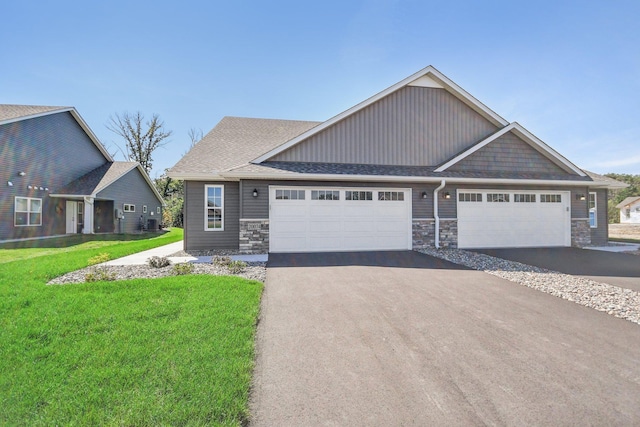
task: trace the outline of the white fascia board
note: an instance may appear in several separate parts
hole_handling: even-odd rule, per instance
[[[226,179],[217,172],[174,172],[168,171],[167,176],[174,179],[183,180],[224,180]]]
[[[435,172],[443,172],[451,166],[457,163],[487,145],[491,142],[513,129],[514,125],[510,124],[491,135],[484,140],[450,160],[436,169],[435,168]]]
[[[0,120],[0,125],[2,125],[25,120],[30,119],[36,118],[58,113],[65,112],[69,112],[73,110],[73,107],[65,107],[57,109],[48,111],[34,114],[11,118],[10,119]]]
[[[60,198],[78,198],[91,197],[96,198],[95,194],[86,195],[76,194],[49,194],[49,197]]]
[[[288,174],[242,173],[224,173],[224,178],[231,179],[277,180],[334,181],[401,182],[432,183],[440,183],[443,178],[439,177],[393,176],[369,175],[349,175],[327,174],[298,174],[294,173]],[[509,185],[551,185],[555,186],[600,187],[604,188],[609,186],[608,182],[590,181],[543,180],[529,179],[501,179],[457,178],[445,177],[447,184],[470,184]]]
[[[88,125],[80,115],[74,107],[68,109],[68,110],[92,141],[99,150],[105,157],[109,162],[114,162],[114,160],[100,141]]]
[[[435,169],[435,172],[442,172],[446,170],[450,167],[464,159],[510,131],[515,131],[524,139],[531,143],[534,149],[546,153],[547,157],[551,157],[580,176],[586,176],[586,174],[579,168],[563,156],[549,146],[526,129],[517,122],[513,122],[474,146]]]
[[[400,89],[425,76],[427,76],[444,86],[445,90],[449,91],[479,112],[483,113],[487,119],[501,125],[506,126],[508,122],[479,101],[432,66],[428,66],[373,96],[318,125],[283,144],[275,148],[251,161],[251,163],[259,164],[331,126],[349,116],[361,110]]]
[[[537,145],[537,146],[580,176],[586,176],[586,173],[579,168],[563,156],[548,145],[538,138],[517,122],[513,122],[514,130],[520,132],[524,137]]]

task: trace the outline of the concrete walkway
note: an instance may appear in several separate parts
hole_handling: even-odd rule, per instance
[[[204,256],[196,257],[192,256],[172,257],[169,255],[182,251],[184,246],[183,241],[177,242],[120,258],[109,261],[101,265],[112,266],[143,265],[147,264],[148,259],[154,256],[163,257],[168,257],[173,264],[190,262],[195,263],[210,263],[213,256]],[[236,255],[230,256],[231,259],[249,262],[265,262],[269,259],[267,254],[256,254],[252,255]]]
[[[584,249],[601,251],[610,252],[631,252],[640,250],[640,244],[624,243],[619,242],[615,242],[613,245],[600,247],[585,247]]]

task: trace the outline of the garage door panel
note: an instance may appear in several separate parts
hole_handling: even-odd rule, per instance
[[[406,189],[384,189],[386,191],[403,193],[404,201],[381,201],[377,199],[377,189],[362,188],[352,189],[323,189],[339,192],[339,200],[289,200],[275,199],[275,187],[270,187],[270,250],[276,252],[375,250],[385,249],[396,250],[411,249],[411,192]],[[372,191],[374,200],[346,200],[346,191]],[[311,191],[318,189],[309,187],[295,187],[300,189]],[[290,210],[289,206],[295,203],[299,209]]]
[[[482,201],[468,202],[458,200],[458,240],[460,248],[519,247],[548,246],[570,246],[570,215],[568,208],[570,199],[567,193],[559,192],[535,192],[483,190],[473,190],[468,193],[482,194]],[[487,193],[509,194],[509,202],[488,202]],[[560,194],[562,202],[558,203],[542,203],[541,194]],[[535,194],[535,202],[529,201],[515,202],[515,194]],[[462,195],[466,191],[460,191]]]

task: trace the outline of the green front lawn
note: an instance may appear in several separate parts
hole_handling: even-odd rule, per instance
[[[181,231],[176,230],[161,237],[134,241],[101,241],[97,248],[94,241],[57,248],[42,248],[39,256],[34,252],[18,253],[19,260],[9,261],[10,256],[0,249],[0,302],[0,425],[240,425],[245,422],[248,412],[248,394],[253,363],[254,336],[262,284],[234,277],[182,276],[159,279],[57,286],[45,286],[49,278],[87,265],[87,259],[99,253],[108,253],[114,258],[181,238]],[[168,239],[160,243],[154,239]]]

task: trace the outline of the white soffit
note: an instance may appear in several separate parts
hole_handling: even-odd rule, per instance
[[[425,75],[421,77],[408,84],[408,86],[422,87],[431,88],[440,88],[440,89],[444,88],[442,85],[437,82],[426,75]]]

